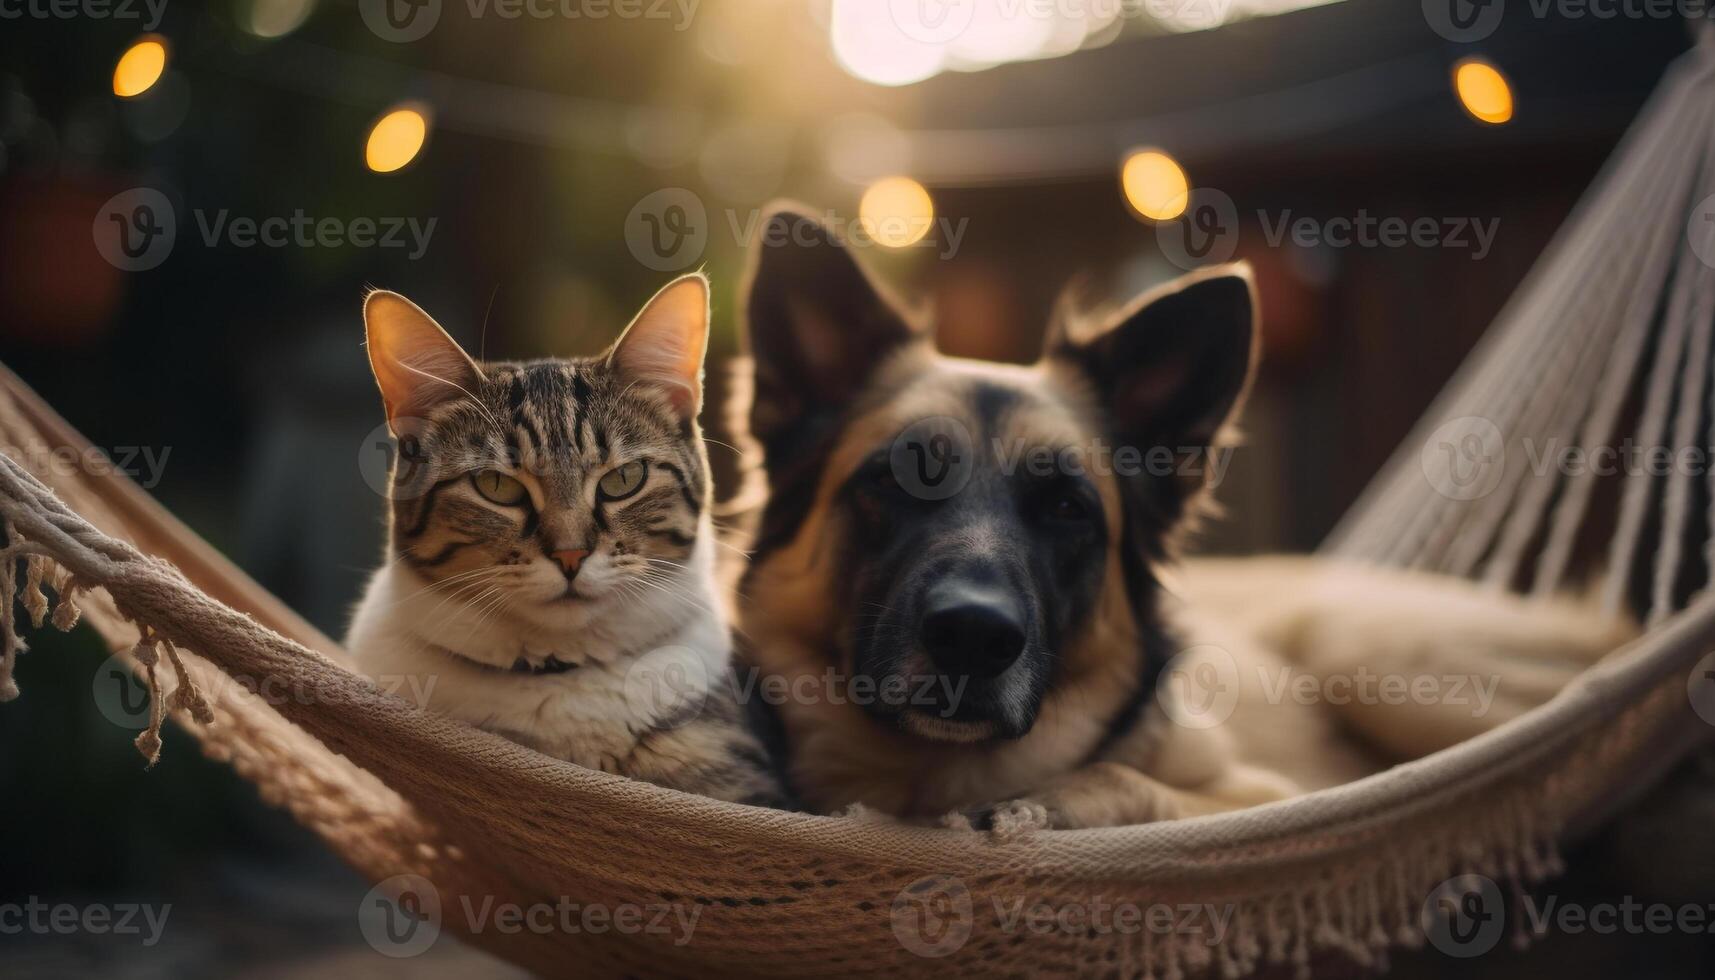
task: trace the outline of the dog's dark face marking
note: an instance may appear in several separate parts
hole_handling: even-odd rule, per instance
[[[1162,556],[1199,485],[1172,474],[1127,472],[1097,462],[1100,446],[1189,448],[1210,445],[1248,380],[1253,332],[1248,278],[1234,273],[1198,276],[1152,295],[1089,331],[1077,323],[1056,324],[1045,359],[1028,368],[946,359],[827,233],[804,235],[809,219],[788,212],[769,219],[800,224],[755,257],[747,313],[757,374],[751,430],[764,446],[770,489],[749,577],[750,621],[785,631],[872,691],[904,691],[904,698],[852,698],[861,709],[911,735],[938,741],[1014,740],[1028,736],[1047,702],[1074,690],[1116,657],[1137,665],[1141,686],[1156,637],[1152,561]],[[931,483],[950,466],[956,470],[954,493]]]
[[[870,450],[837,490],[842,566],[849,575],[837,605],[854,611],[850,628],[851,671],[872,681],[878,691],[904,682],[913,695],[902,703],[877,700],[863,706],[916,732],[938,738],[1020,737],[1030,730],[1069,634],[1088,619],[1100,590],[1110,532],[1100,494],[1088,475],[1056,469],[1024,469],[1008,452],[1027,445],[1031,420],[1063,411],[1026,388],[993,379],[949,379],[929,371],[915,385],[938,384],[963,413],[917,420]],[[955,468],[963,486],[949,496],[925,492],[917,464],[930,444],[942,447],[942,465]],[[1030,441],[1027,448],[1059,455],[1063,446]],[[905,404],[918,400],[910,384],[896,398]]]

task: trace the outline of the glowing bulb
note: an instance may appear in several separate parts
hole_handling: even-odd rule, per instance
[[[830,37],[834,55],[845,70],[856,77],[879,85],[898,86],[920,81],[936,74],[944,68],[947,55],[944,44],[923,40],[908,33],[891,13],[895,5],[887,0],[834,0],[830,15]]]
[[[1454,75],[1455,91],[1465,111],[1481,122],[1497,125],[1510,121],[1514,114],[1514,98],[1510,84],[1503,74],[1493,65],[1477,59],[1465,59],[1456,65]]]
[[[933,203],[927,190],[918,182],[908,177],[894,176],[881,179],[867,189],[861,199],[859,207],[860,226],[868,236],[879,244],[892,248],[904,248],[917,242],[928,233],[934,214]]]
[[[1130,206],[1142,217],[1159,221],[1173,220],[1184,212],[1188,204],[1189,186],[1185,172],[1173,158],[1158,150],[1145,150],[1132,153],[1124,162],[1121,175],[1123,192]]]
[[[404,167],[418,155],[426,139],[428,124],[425,114],[417,108],[401,107],[390,111],[375,123],[370,132],[366,143],[365,158],[368,169],[378,173],[394,172]]]
[[[117,96],[129,98],[143,94],[155,85],[165,71],[167,57],[167,50],[164,41],[156,36],[147,36],[136,41],[126,50],[117,63],[113,76],[113,91]]]

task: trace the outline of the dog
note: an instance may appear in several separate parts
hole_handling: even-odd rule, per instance
[[[1210,455],[1224,448],[1258,363],[1258,312],[1251,272],[1244,264],[1209,267],[1166,284],[1109,313],[1057,308],[1039,361],[1016,366],[946,357],[934,349],[929,315],[899,302],[807,208],[779,203],[762,220],[741,293],[753,379],[748,435],[760,446],[767,489],[737,594],[745,658],[786,696],[771,703],[784,745],[784,775],[806,806],[827,813],[859,805],[910,821],[963,823],[1000,832],[1109,826],[1224,812],[1347,782],[1409,756],[1454,743],[1545,700],[1584,665],[1624,639],[1627,630],[1567,601],[1531,606],[1458,582],[1294,560],[1176,563],[1177,544],[1205,510]],[[1479,682],[1522,653],[1547,665],[1469,714],[1440,701],[1402,705],[1329,693],[1363,669],[1411,678],[1462,671]]]

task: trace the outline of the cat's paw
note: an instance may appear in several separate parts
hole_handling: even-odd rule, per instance
[[[985,830],[998,839],[1004,841],[1028,835],[1037,831],[1055,828],[1056,822],[1054,812],[1042,802],[1026,798],[1021,798],[1002,802],[965,813],[972,829]]]

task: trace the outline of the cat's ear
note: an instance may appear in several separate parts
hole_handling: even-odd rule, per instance
[[[682,421],[694,419],[700,411],[703,391],[703,368],[709,334],[709,281],[700,273],[691,273],[668,283],[643,307],[607,355],[607,364],[618,377],[655,388],[667,396]]]
[[[423,417],[431,408],[450,400],[470,397],[484,378],[477,364],[431,317],[404,296],[379,289],[365,297],[364,316],[370,365],[381,391],[388,419],[397,434],[399,420]]]
[[[1250,267],[1241,263],[1196,271],[1149,291],[1113,317],[1083,324],[1068,316],[1059,316],[1049,335],[1046,358],[1070,365],[1092,384],[1114,437],[1142,446],[1166,446],[1176,449],[1212,445],[1227,419],[1236,414],[1249,387],[1257,356],[1256,304]]]
[[[841,240],[800,205],[776,201],[764,215],[751,247],[744,296],[748,349],[754,360],[755,378],[750,422],[751,434],[768,446],[781,442],[796,426],[809,425],[844,406],[863,389],[874,369],[903,346],[926,337],[902,306],[874,281]]]

